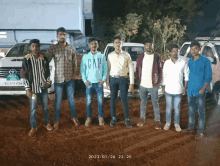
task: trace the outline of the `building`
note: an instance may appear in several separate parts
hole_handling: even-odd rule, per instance
[[[40,0],[36,1],[32,0],[1,0],[0,11],[0,35],[0,45],[12,45],[25,39],[29,39],[38,38],[42,42],[49,42],[52,40],[56,40],[56,29],[60,27],[65,27],[69,35],[68,42],[75,45],[77,43],[75,39],[79,38],[83,38],[87,35],[91,36],[93,31],[93,12],[92,8],[93,0]]]

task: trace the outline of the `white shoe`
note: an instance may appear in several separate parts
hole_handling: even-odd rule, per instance
[[[92,119],[91,118],[87,118],[85,124],[85,126],[90,126],[92,121]]]
[[[170,125],[170,123],[166,123],[164,127],[164,130],[169,130],[170,128],[171,123]]]
[[[99,120],[99,126],[103,126],[105,123],[103,117],[100,117]]]
[[[177,132],[180,132],[181,130],[181,128],[179,124],[176,124],[174,125]]]

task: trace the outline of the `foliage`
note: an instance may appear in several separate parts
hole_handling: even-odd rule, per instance
[[[138,33],[138,29],[141,24],[142,16],[143,15],[138,15],[135,13],[129,13],[126,17],[125,21],[123,21],[121,17],[117,17],[113,22],[113,29],[115,33],[115,36],[119,36],[124,40],[122,41],[126,41],[130,42],[131,38],[131,36],[136,35]]]
[[[106,47],[106,45],[109,43],[104,41],[99,41],[99,45],[98,50],[99,51],[102,53],[104,53],[104,51]]]
[[[180,45],[184,42],[186,26],[185,25],[195,17],[202,8],[202,3],[197,0],[191,1],[193,0],[126,0],[126,5],[123,10],[124,14],[120,17],[116,17],[115,19],[103,20],[105,32],[104,31],[105,38],[112,40],[113,36],[118,35],[125,39],[125,41],[129,41],[133,42],[142,43],[148,38],[153,40],[154,46],[154,51],[155,51],[161,54],[166,58],[169,53],[172,44],[177,43]],[[134,19],[138,17],[140,19]]]
[[[220,16],[218,15],[217,14],[216,19],[217,26],[215,30],[211,31],[210,35],[213,37],[219,37],[220,35]]]
[[[183,36],[185,32],[184,31],[186,30],[186,26],[184,25],[180,25],[180,19],[176,19],[170,18],[167,16],[168,17],[164,17],[161,19],[155,20],[154,25],[153,23],[153,28],[154,34],[158,34],[160,40],[158,41],[157,42],[157,43],[161,50],[157,50],[162,53],[163,53],[165,57],[166,57],[169,52],[170,51],[166,48],[167,44],[179,43],[179,39]],[[156,41],[155,44],[156,46]],[[169,41],[169,43],[167,42]]]

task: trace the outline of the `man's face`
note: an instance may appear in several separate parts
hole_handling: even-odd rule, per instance
[[[113,45],[114,48],[117,49],[121,49],[121,40],[117,39],[115,39]]]
[[[152,52],[153,48],[152,47],[152,43],[146,43],[145,46],[145,50],[148,52]]]
[[[33,54],[38,54],[40,49],[39,45],[36,43],[32,43],[30,46],[30,48]]]
[[[91,50],[92,51],[97,51],[98,46],[98,42],[94,40],[95,41],[90,42],[89,47]]]
[[[200,47],[198,45],[194,45],[194,46],[190,48],[190,53],[193,55],[191,56],[195,56],[199,55]]]
[[[178,58],[178,48],[172,48],[171,53],[170,51],[170,56],[173,58]]]
[[[66,32],[58,32],[57,37],[59,41],[59,42],[64,43],[66,42],[67,36]]]

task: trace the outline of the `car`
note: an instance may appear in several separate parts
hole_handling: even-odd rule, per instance
[[[200,53],[204,56],[208,58],[211,62],[212,66],[212,80],[208,87],[206,89],[206,93],[212,93],[214,98],[214,101],[217,103],[219,99],[220,95],[220,38],[213,38],[215,39],[209,38],[195,38],[202,44]],[[187,43],[188,42],[184,43],[180,50],[180,54],[179,57],[187,61],[192,57],[189,46],[191,42]]]
[[[29,46],[29,40],[23,40],[23,41],[14,45],[8,52],[5,57],[1,58],[0,61],[0,95],[19,95],[26,94],[26,92],[24,86],[24,82],[22,78],[21,79],[21,74],[22,62],[24,57],[28,52],[29,54],[28,44]],[[47,42],[45,43],[41,43],[40,49],[40,53],[44,55],[46,55],[46,53],[49,48],[53,43],[51,42]],[[50,68],[51,75],[50,77],[53,83],[54,77],[54,63],[53,58],[49,64]],[[54,91],[53,85],[48,91],[50,93]]]
[[[124,42],[122,45],[122,50],[128,52],[130,54],[132,61],[133,66],[134,68],[134,72],[136,72],[136,62],[138,55],[144,53],[145,48],[144,44],[140,43],[134,43]],[[135,77],[134,82],[134,96],[132,96],[132,94],[129,90],[128,97],[139,97],[139,89],[138,78]],[[108,43],[104,51],[104,55],[106,56],[106,60],[110,53],[114,51],[113,43]],[[104,98],[110,98],[110,90],[106,88],[106,83],[103,84],[104,92]],[[162,87],[160,86],[159,85],[158,94],[160,98],[163,94],[162,93]],[[118,92],[118,96],[120,96],[119,94]],[[147,97],[150,98],[150,96]]]

